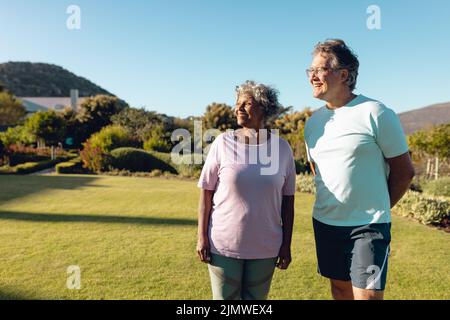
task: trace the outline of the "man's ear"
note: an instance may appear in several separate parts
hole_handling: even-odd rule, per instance
[[[339,70],[341,71],[340,76],[341,81],[344,83],[346,82],[349,76],[349,71],[346,69],[341,69],[343,70]]]

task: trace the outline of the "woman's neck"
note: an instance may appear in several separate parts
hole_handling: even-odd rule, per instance
[[[264,142],[269,139],[270,134],[270,130],[266,130],[263,124],[261,126],[257,128],[251,127],[243,127],[242,129],[238,130],[237,131],[238,135],[241,130],[240,134],[245,140],[245,144],[250,144],[250,140],[255,140],[256,137],[256,144],[260,144]]]

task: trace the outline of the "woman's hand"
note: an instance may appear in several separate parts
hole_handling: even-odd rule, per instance
[[[286,270],[291,262],[292,261],[291,257],[291,253],[290,246],[286,245],[283,244],[279,250],[278,261],[276,265],[279,269]]]
[[[198,237],[197,248],[197,253],[199,257],[200,261],[204,262],[205,263],[209,263],[211,259],[210,256],[209,240],[207,236],[200,236]]]
[[[200,196],[199,204],[198,217],[198,238],[196,251],[201,261],[206,263],[210,262],[210,249],[208,235],[208,228],[211,211],[214,193],[214,191],[202,189]]]

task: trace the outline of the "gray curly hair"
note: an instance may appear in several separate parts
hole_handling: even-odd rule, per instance
[[[252,96],[255,100],[262,108],[266,118],[269,118],[278,114],[282,107],[278,100],[279,91],[273,87],[256,82],[251,80],[248,80],[241,85],[236,87],[236,101],[239,99],[240,95],[245,94]]]

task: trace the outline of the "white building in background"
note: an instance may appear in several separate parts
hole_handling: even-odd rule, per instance
[[[46,111],[53,110],[57,112],[62,112],[66,107],[70,107],[74,110],[77,111],[80,106],[87,98],[82,96],[80,99],[78,90],[70,90],[70,97],[17,97],[22,101],[23,105],[28,113],[34,113],[40,111]]]

